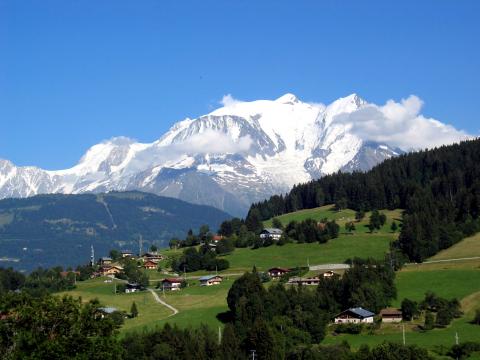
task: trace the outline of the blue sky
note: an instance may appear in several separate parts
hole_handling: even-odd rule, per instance
[[[226,93],[243,100],[272,99],[292,91],[303,100],[327,103],[339,97],[355,92],[370,102],[382,104],[389,99],[399,100],[415,93],[426,103],[421,113],[475,134],[479,134],[478,98],[480,91],[480,1],[262,1],[138,1],[0,0],[0,158],[6,158],[19,165],[35,165],[50,169],[66,168],[75,164],[88,147],[104,139],[124,135],[146,142],[160,137],[173,123],[186,117],[194,117],[211,111]]]

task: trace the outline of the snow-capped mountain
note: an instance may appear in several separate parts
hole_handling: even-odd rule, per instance
[[[186,119],[177,123],[157,141],[148,144],[138,143],[124,137],[114,138],[91,147],[76,166],[66,170],[48,171],[33,167],[18,167],[6,160],[0,160],[0,198],[30,196],[42,193],[69,193],[102,192],[114,190],[140,190],[177,198],[195,203],[211,205],[236,215],[243,215],[252,201],[258,201],[275,193],[286,192],[291,186],[340,170],[348,171],[368,169],[385,159],[399,154],[400,150],[392,148],[385,144],[364,141],[349,131],[348,126],[336,119],[339,115],[351,113],[369,105],[355,94],[337,100],[327,106],[302,102],[292,94],[287,94],[273,101],[263,100],[248,102],[234,102],[196,119]]]

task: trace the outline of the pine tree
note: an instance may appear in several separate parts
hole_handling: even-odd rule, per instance
[[[390,228],[393,233],[395,233],[397,231],[398,227],[395,221],[393,221]]]
[[[130,311],[131,315],[132,318],[136,318],[138,315],[138,310],[135,302],[133,302],[131,306],[131,307]]]

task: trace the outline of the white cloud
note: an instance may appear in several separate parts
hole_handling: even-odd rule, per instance
[[[205,130],[207,131],[190,136],[186,141],[177,144],[171,145],[172,150],[180,153],[201,154],[212,153],[216,154],[231,153],[243,153],[249,150],[252,143],[250,136],[241,137],[236,142],[227,134],[212,130]]]
[[[449,144],[473,137],[462,130],[458,130],[452,126],[431,118],[427,118],[420,114],[423,105],[423,101],[415,95],[411,95],[406,99],[402,99],[400,103],[392,100],[387,101],[385,105],[381,106],[373,104],[369,104],[349,114],[341,114],[336,116],[334,121],[343,123],[350,131],[364,140],[368,140],[386,143],[391,146],[396,146],[404,150],[430,148],[445,144]]]
[[[234,98],[233,97],[231,94],[227,94],[223,96],[219,103],[223,105],[224,106],[233,106],[237,104],[243,102],[239,100]]]

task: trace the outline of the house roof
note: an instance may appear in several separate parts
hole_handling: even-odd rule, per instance
[[[402,316],[402,311],[399,310],[395,308],[385,308],[380,311],[380,315],[387,315],[394,316]]]
[[[268,269],[268,272],[275,271],[273,270],[278,270],[282,272],[290,272],[290,269],[278,267],[275,267]]]
[[[118,311],[118,309],[114,307],[101,307],[99,308],[98,309],[98,310],[107,314],[111,314],[117,311]]]
[[[284,232],[280,229],[276,228],[266,228],[261,232],[263,233],[267,232],[271,234],[276,234],[280,235]]]
[[[112,261],[112,258],[108,257],[101,257],[101,260],[104,261]]]
[[[177,283],[181,283],[182,281],[182,279],[174,278],[164,278],[166,279],[162,280],[162,282]]]
[[[163,256],[160,253],[156,252],[147,252],[142,255],[144,257],[154,257]]]
[[[210,280],[214,278],[222,278],[221,276],[217,275],[210,275],[206,276],[203,276],[198,279],[201,281],[206,281]]]
[[[128,288],[141,288],[141,285],[136,283],[127,283],[126,286]]]
[[[360,318],[364,318],[371,317],[375,315],[374,313],[361,307],[358,307],[354,308],[350,308],[344,311],[337,315],[336,316],[337,318],[340,314],[341,315],[348,312],[352,313]]]

